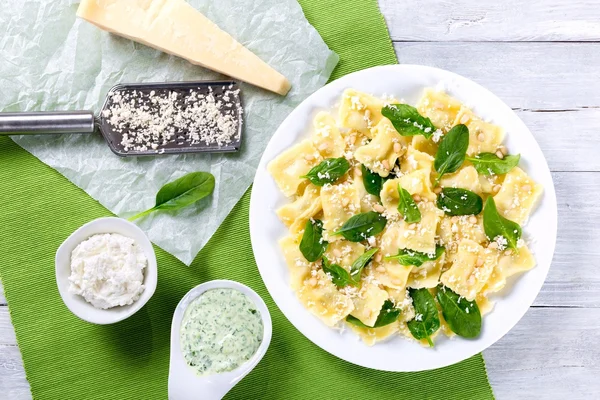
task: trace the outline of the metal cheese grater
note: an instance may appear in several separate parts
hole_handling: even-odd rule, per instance
[[[238,83],[234,81],[219,81],[172,82],[137,84],[122,84],[114,86],[108,93],[101,111],[96,117],[92,111],[30,112],[16,113],[0,113],[0,135],[13,135],[77,133],[86,134],[99,130],[112,151],[119,156],[131,156],[211,152],[237,152],[241,146],[243,113]],[[185,128],[176,130],[171,141],[159,144],[156,148],[127,150],[123,144],[123,136],[132,133],[126,124],[115,127],[108,116],[115,103],[115,95],[134,94],[148,100],[153,96],[165,96],[176,93],[176,107],[186,107],[185,99],[191,92],[201,96],[212,94],[218,105],[220,112],[229,116],[237,124],[230,127],[237,133],[227,143],[221,143],[190,140],[190,132]],[[149,100],[144,102],[152,113],[152,105]]]

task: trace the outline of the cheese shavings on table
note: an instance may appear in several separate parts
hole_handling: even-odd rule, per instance
[[[173,155],[150,158],[119,158],[114,155],[99,136],[71,135],[13,137],[16,142],[45,163],[54,168],[117,215],[126,217],[154,205],[154,195],[163,184],[193,171],[208,171],[216,177],[217,183],[212,201],[206,200],[177,213],[158,213],[138,222],[152,241],[188,265],[249,187],[261,155],[271,136],[284,118],[303,100],[326,83],[338,59],[305,18],[301,8],[295,0],[190,0],[189,5],[196,9],[270,66],[289,79],[292,89],[285,97],[242,83],[241,88],[245,111],[244,142],[238,154],[223,154]],[[3,88],[0,111],[36,111],[89,109],[98,112],[108,90],[117,83],[223,79],[223,76],[182,59],[103,31],[76,16],[78,4],[71,0],[36,0],[27,2],[8,0],[0,17],[0,25],[6,27],[0,39],[0,51],[6,62],[0,63],[0,78]]]

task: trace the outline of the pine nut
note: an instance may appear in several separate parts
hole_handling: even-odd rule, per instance
[[[382,260],[382,256],[383,257],[381,252],[379,252],[375,255],[374,259],[376,262],[380,262]]]
[[[342,205],[343,207],[347,207],[350,201],[350,199],[348,198],[343,198],[342,201]]]
[[[380,266],[376,268],[376,271],[382,273],[384,273],[386,270],[386,268],[382,266]]]
[[[454,216],[451,218],[451,222],[456,224],[457,222],[458,224],[459,220],[458,216]]]
[[[470,218],[469,216],[469,222],[472,224],[476,224],[477,222],[477,218],[475,216],[471,216]]]
[[[322,143],[318,146],[318,150],[323,151],[328,149],[329,147],[329,146],[326,142]]]
[[[492,193],[495,194],[497,194],[501,189],[501,185],[495,185],[492,189]]]
[[[362,176],[362,172],[360,168],[356,167],[358,168],[355,168],[354,172],[355,176],[359,177]]]
[[[337,258],[341,257],[341,253],[339,249],[333,249],[332,254],[333,254],[335,258]]]
[[[484,264],[484,260],[481,258],[477,258],[476,265],[478,267],[482,267]]]
[[[305,160],[310,161],[314,160],[315,156],[314,158],[314,155],[310,154],[306,154],[304,157]]]
[[[313,278],[310,278],[308,284],[309,282],[309,285],[314,287],[315,286],[317,285],[317,279],[315,277],[311,277]]]
[[[374,206],[373,204],[373,210],[379,213],[383,213],[385,210],[383,206],[379,204],[375,204]]]
[[[400,153],[402,149],[402,145],[401,147],[400,143],[394,143],[393,148],[393,149],[395,153]]]
[[[480,133],[477,137],[478,141],[483,142],[485,141],[485,135],[482,133]]]
[[[388,160],[384,160],[381,162],[384,169],[389,170],[390,168],[390,166]]]
[[[510,249],[507,249],[504,254],[507,256],[511,256],[513,253],[514,252]]]
[[[495,242],[491,242],[488,246],[489,249],[498,249],[498,244]]]
[[[503,159],[504,158],[504,154],[499,150],[495,153],[496,155],[499,159]]]
[[[421,200],[421,199],[420,195],[416,194],[413,194],[412,197],[415,202],[420,202]]]
[[[440,194],[442,192],[442,188],[440,187],[435,187],[433,191],[434,191],[435,194]]]
[[[504,156],[506,156],[508,153],[508,149],[504,146],[500,146],[499,149],[500,153],[501,151]]]

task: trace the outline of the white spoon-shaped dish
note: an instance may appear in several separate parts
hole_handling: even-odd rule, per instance
[[[174,313],[171,331],[171,348],[168,384],[168,392],[169,400],[219,400],[254,368],[263,357],[269,346],[272,334],[272,322],[267,306],[259,295],[247,286],[237,282],[226,280],[214,280],[202,284],[190,290],[182,299],[177,306]],[[225,288],[234,289],[244,294],[253,301],[260,313],[263,324],[263,340],[255,354],[246,362],[239,367],[231,371],[218,374],[200,376],[191,368],[187,364],[182,353],[180,341],[180,329],[185,311],[191,302],[206,291],[218,288]]]

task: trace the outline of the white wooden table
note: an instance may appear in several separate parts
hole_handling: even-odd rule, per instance
[[[513,108],[529,127],[540,144],[552,171],[558,199],[559,231],[554,261],[544,287],[528,313],[508,335],[484,352],[490,380],[498,400],[549,399],[595,399],[600,398],[600,250],[600,155],[600,14],[600,0],[580,0],[573,2],[562,0],[419,0],[379,0],[391,34],[400,63],[424,64],[444,68],[470,78],[491,90]],[[0,291],[0,398],[14,400],[31,398],[5,300]]]

